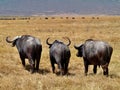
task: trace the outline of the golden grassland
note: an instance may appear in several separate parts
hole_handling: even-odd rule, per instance
[[[57,16],[53,18],[49,16],[47,20],[45,17],[29,17],[31,18],[26,20],[22,20],[18,19],[21,17],[14,17],[17,19],[13,20],[0,20],[0,90],[120,90],[120,17],[118,16],[101,16],[98,18],[89,16],[85,16],[84,18],[80,16],[76,16],[75,18],[69,17],[61,17]],[[111,61],[109,65],[109,77],[107,77],[103,76],[101,67],[97,69],[99,70],[95,76],[92,71],[92,66],[89,67],[89,71],[88,76],[84,76],[84,70],[83,59],[81,58],[76,57],[76,55],[77,51],[73,48],[74,44],[77,44],[84,43],[85,40],[90,38],[107,41],[112,46],[114,50],[112,56]],[[5,39],[7,35],[12,37],[11,38],[18,35],[22,35],[26,34],[32,35],[37,37],[41,40],[43,47],[42,55],[40,63],[40,68],[39,73],[30,74],[29,69],[29,64],[27,59],[26,61],[27,65],[26,66],[27,70],[23,69],[19,56],[17,49],[14,47],[12,48],[10,44],[6,43]],[[69,37],[72,42],[71,46],[70,44],[71,56],[69,66],[69,74],[65,76],[56,76],[58,75],[52,73],[49,58],[49,49],[47,45],[46,44],[46,40],[49,36],[51,42],[57,39],[58,39],[67,43],[67,41],[62,37]]]

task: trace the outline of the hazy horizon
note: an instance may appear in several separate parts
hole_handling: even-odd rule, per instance
[[[66,13],[65,14],[73,13],[71,14],[89,15],[93,14],[94,15],[120,15],[120,0],[0,0],[0,15],[4,16],[13,15],[42,15],[46,14],[47,15],[62,14]]]

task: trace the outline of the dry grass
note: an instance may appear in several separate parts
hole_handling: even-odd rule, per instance
[[[84,18],[86,19],[82,19],[82,17],[75,17],[75,19],[70,18],[66,19],[66,17],[60,18],[62,17],[56,17],[53,19],[49,16],[46,20],[45,17],[29,17],[32,19],[28,20],[0,20],[0,90],[120,90],[120,37],[120,17],[118,16],[102,16],[98,19],[88,16]],[[102,75],[102,69],[98,67],[98,73],[95,75],[92,74],[92,65],[91,67],[90,65],[88,77],[84,76],[84,69],[83,62],[82,58],[80,58],[76,57],[76,51],[73,46],[75,44],[83,43],[88,38],[103,40],[108,42],[113,46],[114,50],[109,67],[109,71],[110,76],[106,77]],[[22,35],[24,34],[29,34],[37,37],[40,38],[43,46],[43,50],[40,65],[40,69],[39,73],[30,74],[29,70],[24,70],[21,64],[17,49],[15,47],[13,48],[8,44],[4,41],[6,36],[11,36],[11,38],[17,35]],[[51,67],[49,59],[48,47],[46,44],[46,39],[51,36],[51,42],[55,39],[59,39],[67,43],[62,37],[68,37],[71,39],[72,43],[70,47],[71,53],[72,55],[70,60],[69,69],[69,73],[71,73],[67,76],[58,76],[52,73],[51,71]],[[29,67],[29,63],[26,59],[27,65],[26,67]]]

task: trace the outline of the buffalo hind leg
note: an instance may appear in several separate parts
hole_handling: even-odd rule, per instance
[[[20,54],[20,56],[22,63],[22,64],[25,69],[25,58],[23,58]]]
[[[101,65],[101,66],[103,70],[103,75],[109,76],[108,75],[108,71],[109,73],[108,67],[108,63],[107,63],[103,65]]]
[[[40,71],[39,70],[39,66],[40,60],[37,60],[36,65],[36,72]]]
[[[36,60],[36,70],[38,73],[39,67],[39,65],[41,57],[42,50],[42,46],[41,45],[38,49],[39,52],[37,53],[36,58],[37,62]]]
[[[52,71],[54,73],[55,73],[55,69],[54,62],[51,61]]]
[[[84,63],[85,73],[84,71],[85,75],[86,76],[87,76],[88,70],[88,64],[86,60],[84,58]]]
[[[60,74],[61,76],[65,74],[64,71],[64,64],[59,63],[58,65],[60,70]]]
[[[88,65],[86,63],[85,68],[85,76],[87,76],[88,70]]]
[[[108,75],[108,66],[107,68],[103,68],[103,75],[109,76]]]
[[[20,60],[22,61],[22,64],[25,69],[25,59]]]
[[[55,73],[55,68],[54,64],[56,63],[54,63],[55,59],[54,58],[50,56],[50,60],[52,68],[52,72]]]
[[[37,59],[36,64],[36,70],[38,73],[39,67],[40,60],[41,56],[41,52],[39,56],[38,54],[36,61]]]
[[[85,76],[87,76],[88,70],[88,64],[89,66],[88,61],[87,59],[83,57],[84,61],[84,65],[85,71],[84,70]]]
[[[65,70],[64,74],[67,74],[68,72],[68,66],[69,62],[66,62],[65,65]]]
[[[34,73],[35,69],[35,60],[31,59],[29,59],[29,62],[31,66],[30,72],[33,73]]]
[[[97,72],[97,65],[94,65],[93,71],[95,75]]]

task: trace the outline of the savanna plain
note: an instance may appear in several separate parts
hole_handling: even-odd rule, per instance
[[[15,19],[9,20],[0,20],[0,90],[120,90],[120,16],[96,16],[98,17],[87,16],[81,17],[83,16],[67,17],[63,16],[63,17],[58,16],[52,17],[44,17],[40,16],[36,17],[29,17],[29,19],[24,19],[24,17],[17,17],[17,16],[13,18]],[[83,44],[86,39],[90,39],[91,38],[97,40],[102,40],[108,42],[113,48],[113,52],[109,66],[109,75],[108,77],[104,76],[102,72],[103,72],[101,67],[96,69],[98,70],[96,75],[94,75],[92,70],[93,66],[89,66],[88,75],[84,77],[84,68],[83,59],[76,56],[77,51],[75,50],[74,45]],[[29,71],[29,63],[27,59],[26,60],[26,69],[24,69],[21,63],[18,52],[16,48],[17,47],[11,47],[11,44],[6,43],[5,39],[9,35],[11,39],[16,36],[24,35],[28,34],[36,37],[40,39],[43,47],[41,59],[39,69],[40,69],[38,73],[31,74]],[[68,75],[62,76],[57,75],[52,73],[51,66],[49,58],[49,48],[47,44],[46,45],[46,40],[49,36],[50,38],[50,42],[52,42],[56,39],[60,40],[67,44],[68,42],[64,37],[69,37],[72,43],[69,47],[71,52],[71,56],[70,61],[68,68],[69,68],[69,72]],[[3,18],[7,18],[9,17],[5,17]],[[12,18],[14,17],[10,17],[8,18]]]

